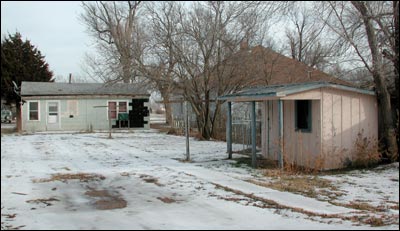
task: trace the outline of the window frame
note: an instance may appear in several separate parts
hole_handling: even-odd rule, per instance
[[[107,121],[109,118],[109,114],[108,116],[109,110],[109,103],[112,102],[110,103],[114,103],[116,104],[115,117],[116,118],[111,118],[111,120],[118,120],[118,115],[120,112],[119,109],[119,104],[122,102],[126,103],[126,111],[120,113],[128,113],[129,113],[129,100],[108,100],[107,103]]]
[[[33,101],[28,101],[27,114],[27,120],[30,121],[40,121],[40,101],[38,100],[31,100]],[[31,103],[37,103],[37,112],[38,118],[36,119],[31,119]]]
[[[295,130],[296,132],[311,133],[312,131],[312,100],[295,100]],[[306,127],[308,128],[299,128],[298,125],[299,107],[298,105],[300,101],[304,101],[308,102],[307,109],[308,112],[306,120],[308,126]]]

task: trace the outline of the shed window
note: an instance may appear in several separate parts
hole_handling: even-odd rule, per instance
[[[311,117],[311,100],[296,100],[295,103],[295,125],[296,131],[309,132],[311,132],[311,126],[312,122]]]
[[[39,120],[39,102],[29,102],[28,107],[29,105],[29,116],[28,120],[37,120],[35,121]]]

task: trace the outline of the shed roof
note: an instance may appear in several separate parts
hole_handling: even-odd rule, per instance
[[[320,81],[315,82],[297,83],[289,84],[280,84],[276,85],[260,86],[247,88],[243,90],[236,93],[230,94],[225,95],[218,98],[220,100],[237,101],[241,101],[241,99],[256,100],[272,98],[281,98],[290,95],[320,88],[332,88],[349,91],[370,95],[376,94],[372,91],[348,86],[330,82]]]
[[[45,82],[27,82],[25,81],[21,83],[21,96],[57,96],[86,95],[119,95],[136,96],[140,95],[145,96],[150,96],[150,94],[143,89],[131,84],[116,83],[111,85],[112,84],[96,83],[67,83]]]

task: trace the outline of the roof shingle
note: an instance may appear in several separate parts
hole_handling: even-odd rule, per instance
[[[50,96],[57,95],[55,96],[66,95],[130,95],[135,96],[139,95],[148,96],[151,95],[142,88],[137,87],[132,84],[128,84],[118,83],[111,85],[107,85],[103,83],[67,83],[45,82],[31,82],[23,81],[21,84],[21,96]]]

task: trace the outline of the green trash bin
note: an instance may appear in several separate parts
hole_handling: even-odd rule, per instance
[[[118,120],[123,121],[128,121],[129,118],[128,113],[119,113],[118,116]]]

